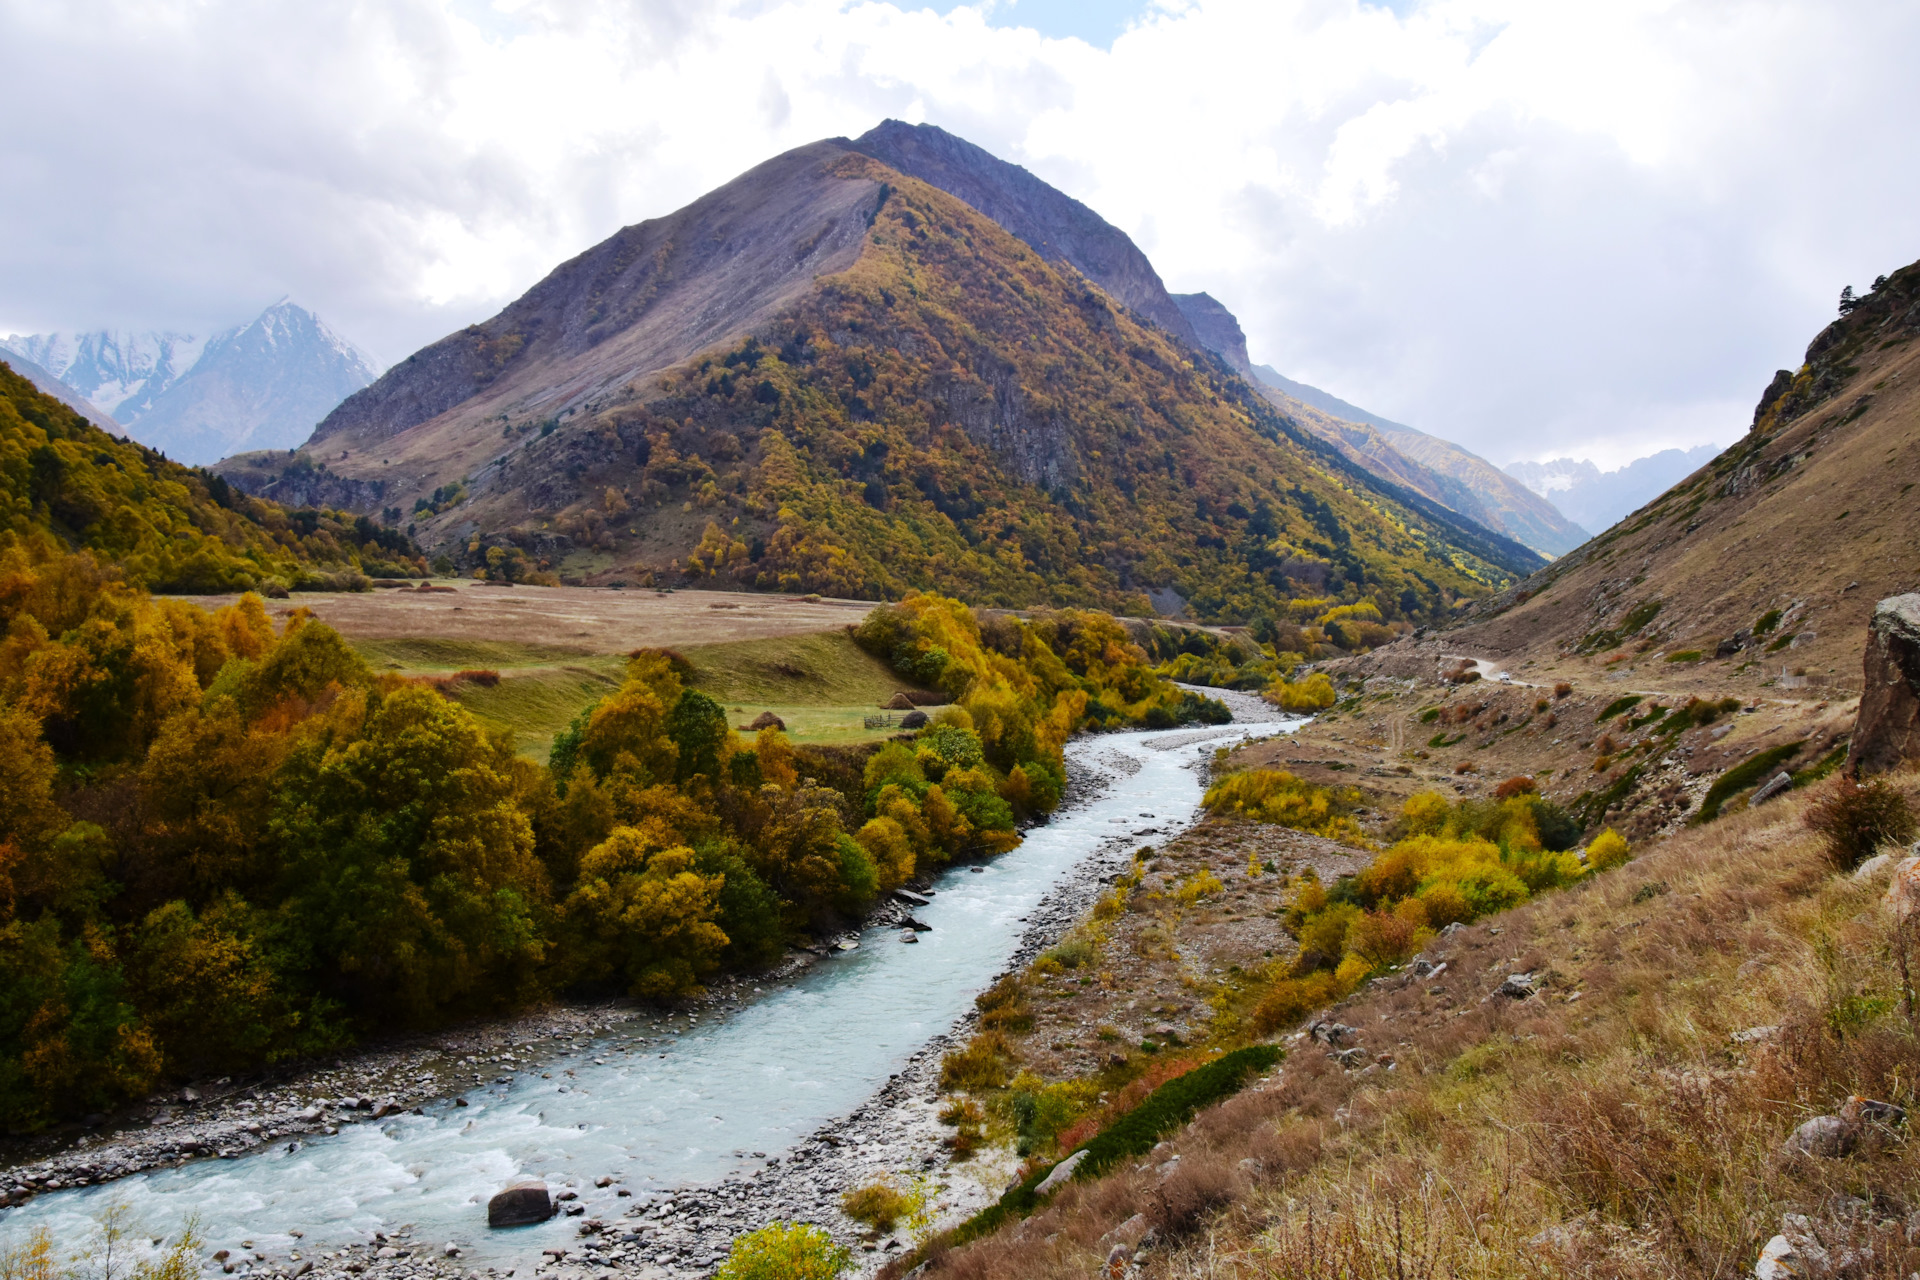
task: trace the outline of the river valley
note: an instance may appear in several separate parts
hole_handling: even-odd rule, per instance
[[[504,1051],[444,1055],[470,1086],[376,1116],[319,1077],[275,1089],[284,1110],[238,1125],[225,1158],[198,1158],[77,1188],[49,1190],[0,1215],[0,1245],[46,1226],[64,1249],[82,1248],[105,1207],[122,1203],[145,1238],[172,1237],[191,1217],[230,1273],[515,1274],[533,1270],[681,1274],[709,1271],[735,1234],[782,1217],[817,1221],[852,1239],[837,1202],[846,1185],[880,1173],[927,1174],[940,1220],[961,1216],[996,1195],[1007,1172],[990,1157],[948,1167],[933,1112],[939,1058],[979,990],[1067,930],[1136,847],[1182,830],[1198,811],[1205,762],[1216,747],[1288,726],[1255,698],[1229,695],[1238,720],[1217,728],[1082,737],[1068,747],[1073,802],[994,862],[948,869],[913,913],[925,932],[877,924],[787,978],[746,982],[696,1016],[667,1016],[623,1004],[519,1029]],[[539,1178],[567,1199],[564,1214],[536,1227],[490,1232],[485,1225],[487,1197],[518,1178]]]

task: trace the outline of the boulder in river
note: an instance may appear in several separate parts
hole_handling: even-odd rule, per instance
[[[553,1216],[554,1207],[548,1188],[544,1182],[532,1180],[511,1184],[491,1198],[488,1204],[488,1225],[492,1228],[503,1228],[541,1223]]]

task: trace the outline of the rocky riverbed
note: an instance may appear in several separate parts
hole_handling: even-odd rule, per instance
[[[884,1086],[856,1110],[782,1152],[735,1152],[743,1167],[722,1181],[668,1189],[624,1185],[616,1172],[553,1188],[577,1230],[530,1267],[476,1269],[464,1261],[472,1241],[422,1239],[405,1223],[388,1224],[360,1245],[322,1249],[246,1243],[214,1261],[224,1273],[262,1276],[495,1277],[530,1271],[563,1280],[606,1274],[679,1276],[710,1273],[736,1235],[774,1220],[817,1222],[858,1247],[867,1271],[910,1242],[902,1234],[873,1239],[838,1209],[845,1190],[884,1175],[923,1180],[933,1227],[961,1220],[996,1197],[1017,1163],[1008,1152],[984,1152],[963,1163],[950,1162],[937,1119],[939,1058],[969,1031],[964,1024],[925,1043]],[[237,1157],[275,1143],[292,1145],[449,1099],[549,1069],[590,1049],[603,1060],[647,1051],[708,1019],[722,1017],[827,956],[847,936],[810,951],[793,951],[778,971],[718,982],[705,999],[666,1011],[622,1001],[549,1007],[514,1019],[388,1044],[280,1076],[216,1080],[150,1100],[147,1109],[79,1136],[46,1139],[38,1149],[16,1147],[0,1176],[0,1199],[17,1205],[44,1191],[90,1185],[198,1159]],[[1009,967],[1021,966],[1073,926],[1143,838],[1175,834],[1144,815],[1119,826],[1031,911]],[[1139,763],[1122,754],[1096,751],[1074,778],[1063,813],[1114,784]],[[905,926],[915,905],[911,896],[882,905],[867,926]],[[1204,732],[1169,731],[1167,745],[1203,740]],[[869,933],[867,945],[895,945],[904,934]]]

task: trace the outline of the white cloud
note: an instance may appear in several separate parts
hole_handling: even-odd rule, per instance
[[[625,223],[667,212],[781,149],[897,116],[941,124],[1059,184],[1135,236],[1176,290],[1208,289],[1240,314],[1258,360],[1503,460],[1572,451],[1603,459],[1737,435],[1759,390],[1831,314],[1834,294],[1919,255],[1908,217],[1919,183],[1906,134],[1916,109],[1920,14],[1906,1],[1435,0],[1394,10],[1353,0],[1161,0],[1105,48],[1008,26],[1019,9],[932,9],[839,0],[320,0],[294,7],[233,0],[0,0],[0,45],[13,53],[0,104],[14,126],[0,144],[15,196],[0,212],[0,329],[229,322],[291,291],[388,360],[495,309],[557,264]]]

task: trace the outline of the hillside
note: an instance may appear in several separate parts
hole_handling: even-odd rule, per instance
[[[362,517],[315,510],[290,512],[240,492],[219,478],[169,461],[143,445],[113,437],[0,362],[0,550],[23,544],[88,551],[119,569],[131,582],[158,591],[200,593],[280,587],[336,585],[342,573],[405,574],[420,570],[407,539]]]
[[[629,228],[561,267],[498,316],[416,354],[329,415],[299,458],[236,458],[222,472],[266,493],[304,473],[316,484],[361,485],[364,505],[409,515],[417,535],[463,570],[597,582],[693,581],[874,597],[933,587],[989,604],[1095,603],[1147,612],[1149,592],[1208,618],[1245,619],[1297,597],[1373,598],[1388,621],[1429,619],[1540,561],[1532,553],[1346,462],[1226,372],[1195,365],[1184,347],[960,201],[838,143],[817,143],[777,157],[670,217]]]

